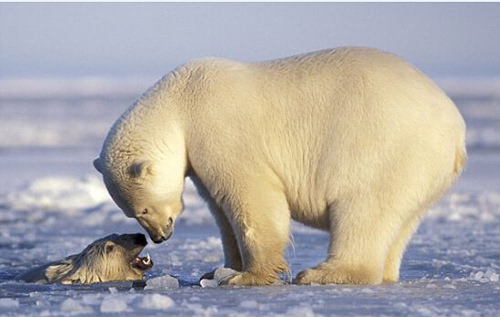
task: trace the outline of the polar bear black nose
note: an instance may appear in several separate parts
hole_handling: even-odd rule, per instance
[[[163,236],[155,237],[151,237],[151,239],[152,239],[154,243],[158,244],[162,243],[162,242],[167,240],[167,238],[166,237],[162,235]]]
[[[144,234],[139,233],[135,235],[135,243],[142,246],[146,246],[147,244],[147,240]]]

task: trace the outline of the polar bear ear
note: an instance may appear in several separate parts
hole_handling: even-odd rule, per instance
[[[93,162],[93,164],[96,170],[102,174],[103,171],[101,162],[100,158],[96,158]]]
[[[154,161],[143,161],[139,162],[133,163],[130,169],[130,172],[133,177],[140,178],[146,177],[148,175],[154,175],[155,173]]]

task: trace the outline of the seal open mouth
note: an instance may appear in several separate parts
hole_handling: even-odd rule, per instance
[[[145,271],[153,267],[154,264],[150,257],[149,253],[147,253],[146,256],[142,257],[139,256],[139,255],[135,257],[134,258],[130,263],[130,265],[134,268]]]

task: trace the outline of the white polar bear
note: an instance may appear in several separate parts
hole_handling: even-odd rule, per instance
[[[221,231],[226,266],[241,272],[224,280],[228,284],[255,285],[272,284],[287,267],[282,253],[289,239],[291,219],[330,232],[330,244],[327,259],[317,267],[299,273],[296,278],[297,283],[339,283],[372,284],[397,281],[402,255],[425,210],[447,189],[462,171],[466,160],[464,140],[465,124],[455,105],[434,83],[408,63],[393,55],[373,49],[357,48],[338,48],[272,61],[252,64],[213,59],[190,62],[172,71],[157,83],[117,120],[106,138],[100,157],[94,162],[114,200],[127,216],[136,218],[157,244],[169,238],[182,208],[181,197],[185,175],[191,176],[207,201]]]

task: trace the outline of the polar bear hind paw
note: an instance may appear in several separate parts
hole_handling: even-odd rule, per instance
[[[323,264],[315,268],[305,270],[298,273],[294,281],[294,283],[302,285],[319,284],[381,284],[381,274],[376,273],[373,269],[363,266],[352,268],[337,266],[325,265]]]

